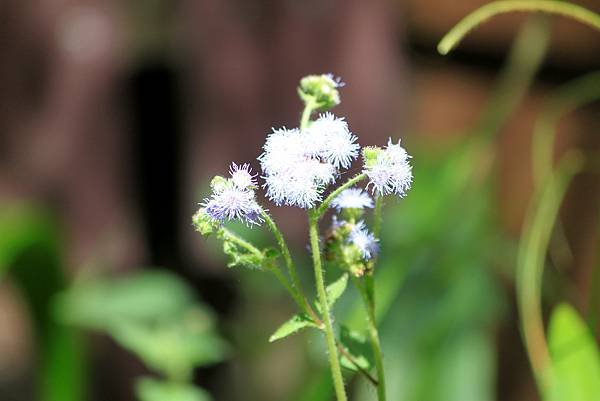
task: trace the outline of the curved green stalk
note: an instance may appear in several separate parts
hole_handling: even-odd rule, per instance
[[[278,228],[274,221],[264,209],[260,209],[260,213],[266,222],[269,228],[275,237],[284,259],[288,273],[291,279],[292,289],[293,287],[291,294],[295,301],[302,310],[314,319],[317,317],[316,315],[310,306],[304,293],[300,282],[296,273],[296,269],[286,242],[281,232]]]
[[[561,87],[547,102],[540,116],[537,120],[535,126],[533,140],[533,170],[536,186],[539,186],[552,170],[552,157],[557,125],[559,121],[564,115],[573,111],[581,106],[600,99],[600,71],[595,71],[574,80]]]
[[[552,230],[568,185],[574,175],[582,166],[582,157],[577,153],[568,153],[561,161],[556,171],[548,177],[546,183],[538,189],[528,211],[518,253],[516,282],[517,286],[517,297],[522,331],[527,352],[541,392],[543,397],[549,388],[551,379],[550,360],[544,330],[541,309],[541,292],[542,280],[545,258]]]
[[[320,219],[325,212],[326,212],[330,205],[333,200],[343,191],[351,187],[366,178],[368,176],[364,173],[360,173],[347,181],[347,182],[337,188],[332,192],[329,195],[319,206],[316,210],[316,218]]]
[[[309,124],[311,115],[318,107],[318,103],[314,101],[306,101],[305,106],[304,108],[301,116],[300,127],[299,127],[301,131],[307,128]]]
[[[338,401],[347,401],[340,364],[337,351],[335,338],[332,324],[330,308],[328,301],[325,287],[322,267],[318,234],[318,215],[314,210],[309,212],[309,232],[317,292],[323,319],[329,360],[335,392]]]
[[[240,237],[223,226],[220,233],[223,237],[232,242],[252,253],[262,258],[264,256],[262,252],[255,246],[246,240]],[[295,300],[295,292],[293,287],[279,269],[275,266],[266,266],[269,271],[272,272],[289,293]]]
[[[547,0],[506,0],[492,2],[481,7],[464,18],[449,31],[442,39],[439,43],[437,49],[440,54],[445,55],[449,53],[469,32],[482,23],[494,16],[500,14],[519,11],[541,12],[565,16],[576,20],[600,31],[600,15],[578,5],[561,1]]]

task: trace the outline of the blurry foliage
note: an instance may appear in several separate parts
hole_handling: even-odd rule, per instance
[[[22,292],[30,312],[35,333],[37,360],[38,360],[37,397],[43,401],[81,401],[84,392],[86,372],[83,366],[84,357],[82,343],[74,330],[56,323],[52,317],[50,306],[53,296],[66,287],[60,244],[61,238],[56,222],[39,207],[24,204],[19,206],[7,205],[0,205],[0,278],[8,272]]]
[[[573,307],[567,304],[560,304],[554,310],[550,319],[548,340],[552,365],[553,387],[547,400],[551,401],[588,400],[596,400],[600,392],[600,355],[597,344],[588,327]]]
[[[136,387],[139,398],[143,401],[161,400],[168,401],[197,401],[210,399],[205,393],[191,385],[192,374],[195,367],[207,365],[221,361],[227,354],[228,347],[215,331],[215,323],[211,312],[194,298],[192,290],[182,280],[171,274],[158,271],[146,271],[115,279],[97,279],[75,284],[57,298],[55,307],[56,315],[63,322],[110,335],[119,344],[142,360],[146,366],[162,375],[166,381],[140,378]]]

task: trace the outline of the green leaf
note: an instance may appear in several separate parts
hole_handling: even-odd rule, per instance
[[[343,367],[354,371],[358,370],[356,365],[365,370],[369,370],[374,366],[374,361],[371,348],[364,336],[357,332],[353,331],[342,325],[340,332],[340,343],[346,351],[353,358],[354,363],[347,358],[342,353],[341,358],[341,363]]]
[[[327,299],[330,307],[334,305],[335,303],[341,296],[347,288],[348,278],[348,274],[344,273],[340,278],[333,283],[327,286],[326,291],[327,295]]]
[[[206,331],[190,322],[189,317],[183,320],[177,320],[156,326],[148,326],[135,323],[129,324],[122,324],[109,332],[115,340],[122,346],[139,357],[147,367],[174,379],[183,380],[190,376],[194,367],[208,365],[221,361],[227,353],[227,345],[211,331]]]
[[[92,281],[76,284],[57,298],[55,305],[55,313],[61,321],[85,328],[106,331],[124,322],[139,321],[152,322],[178,315],[189,309],[194,302],[194,296],[192,291],[185,282],[173,274],[157,271],[145,271],[126,276],[118,279],[96,279]]]
[[[347,288],[348,278],[348,274],[344,273],[340,278],[326,287],[327,298],[329,306],[332,307],[335,303],[341,296]],[[322,312],[321,306],[319,302],[316,302],[315,305],[316,308],[319,313],[323,313]]]
[[[149,378],[142,378],[137,380],[136,385],[136,394],[140,401],[211,401],[212,399],[208,393],[197,387],[188,384],[182,383],[164,382]]]
[[[597,400],[600,393],[600,357],[597,345],[587,326],[571,305],[561,304],[554,309],[549,326],[549,346],[552,363],[552,379],[549,400],[554,401],[568,401],[572,400],[585,401]]]
[[[318,328],[318,326],[314,323],[310,317],[305,314],[297,314],[280,326],[275,332],[269,339],[269,342],[273,342],[286,337],[295,333],[304,328],[311,327]]]

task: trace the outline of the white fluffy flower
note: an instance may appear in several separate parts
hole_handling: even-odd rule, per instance
[[[379,250],[379,246],[378,241],[373,234],[369,232],[365,225],[364,221],[359,221],[352,229],[348,237],[348,242],[356,246],[359,250],[364,260],[368,260],[376,256]]]
[[[236,163],[232,163],[229,170],[231,178],[233,185],[239,189],[246,189],[258,186],[255,178],[257,174],[252,174],[252,171],[248,163],[241,165],[237,165]]]
[[[279,206],[283,204],[307,209],[314,207],[316,203],[322,200],[321,195],[326,186],[334,182],[337,172],[334,165],[318,157],[320,145],[315,142],[313,137],[295,129],[289,130],[284,128],[275,130],[268,136],[264,148],[264,152],[258,157],[265,177],[266,196]]]
[[[373,185],[373,191],[383,195],[387,195],[393,193],[401,197],[405,196],[407,190],[410,189],[412,181],[412,168],[409,162],[410,156],[400,145],[400,141],[395,145],[390,138],[385,149],[380,149],[376,155],[374,160],[370,160],[365,163],[364,171],[370,180],[368,186]]]
[[[356,209],[373,208],[373,201],[371,197],[366,193],[362,190],[358,188],[350,188],[343,191],[332,201],[331,206],[337,209],[338,211],[342,209]]]
[[[326,113],[321,115],[317,120],[313,122],[308,130],[307,135],[310,139],[312,150],[317,155],[337,168],[348,168],[353,160],[357,158],[360,146],[356,143],[357,138],[349,130],[348,125],[343,118],[336,118],[332,113]]]

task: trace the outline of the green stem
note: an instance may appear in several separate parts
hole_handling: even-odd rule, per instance
[[[321,218],[323,214],[327,211],[332,201],[343,191],[351,187],[366,178],[368,176],[364,173],[361,173],[348,180],[347,182],[340,186],[332,192],[329,195],[321,204],[316,210],[315,215],[317,220]]]
[[[310,121],[310,118],[312,114],[318,107],[319,106],[317,102],[311,99],[306,101],[304,109],[302,113],[300,124],[300,131],[304,130],[309,127],[308,126]]]
[[[382,197],[381,195],[376,195],[375,202],[374,215],[373,234],[375,238],[379,238],[380,234],[381,226],[381,220],[382,208],[383,204]]]
[[[541,291],[544,262],[553,226],[557,218],[558,212],[569,182],[582,165],[581,155],[574,153],[569,153],[563,157],[556,171],[548,177],[545,184],[539,188],[528,210],[518,253],[516,282],[519,312],[526,349],[541,392],[543,397],[547,394],[550,384],[550,359],[544,331],[541,308]]]
[[[258,256],[263,257],[263,253],[256,247],[254,245],[235,234],[223,226],[221,229],[221,235],[225,238],[241,247],[242,247]],[[296,292],[293,287],[277,266],[267,265],[267,269],[275,275],[275,276],[293,298],[296,300]]]
[[[553,149],[556,136],[556,128],[560,119],[565,115],[584,105],[600,99],[600,71],[596,71],[585,75],[570,82],[563,86],[551,96],[546,103],[542,112],[535,125],[533,140],[533,171],[536,186],[540,186],[544,179],[552,170],[552,161]]]
[[[361,296],[361,299],[367,315],[369,338],[374,358],[377,375],[377,387],[378,401],[386,401],[386,389],[385,374],[383,362],[383,355],[377,328],[375,308],[374,283],[372,274],[369,274],[364,277],[364,287],[356,277],[353,281],[355,285],[358,289]]]
[[[260,213],[264,220],[266,221],[267,225],[275,237],[284,259],[292,284],[293,289],[291,293],[292,297],[301,309],[315,320],[317,324],[318,318],[310,306],[304,293],[298,277],[296,273],[296,269],[286,242],[281,232],[269,214],[264,209],[260,209]]]
[[[528,11],[541,12],[560,15],[572,18],[580,22],[588,25],[600,31],[600,15],[597,14],[583,7],[570,3],[552,0],[507,0],[491,2],[485,5],[468,15],[457,24],[442,38],[437,47],[440,54],[445,55],[451,51],[469,32],[482,23],[496,15],[510,12],[521,11]]]
[[[336,342],[331,319],[330,310],[325,287],[321,259],[318,234],[318,216],[317,212],[312,210],[309,216],[309,232],[317,291],[319,301],[322,313],[328,351],[329,360],[336,396],[338,401],[347,401],[347,398],[344,386],[343,379],[336,346]]]

